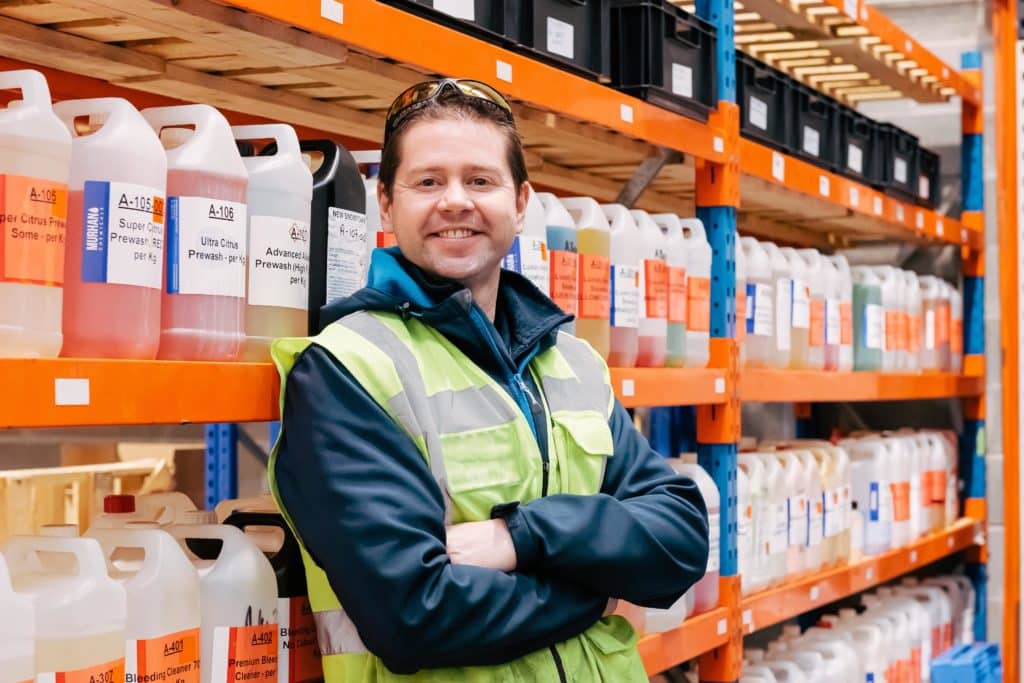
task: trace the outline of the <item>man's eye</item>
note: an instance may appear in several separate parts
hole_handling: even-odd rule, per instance
[[[433,187],[437,185],[436,179],[430,178],[426,178],[420,181],[421,186],[429,187]]]
[[[471,179],[471,184],[475,186],[486,186],[490,184],[489,179],[485,178],[478,178]]]

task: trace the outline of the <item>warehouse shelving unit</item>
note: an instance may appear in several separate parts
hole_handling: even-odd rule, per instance
[[[649,673],[698,657],[703,682],[730,683],[740,676],[743,634],[884,582],[962,550],[976,564],[984,560],[984,400],[980,65],[976,54],[965,57],[962,71],[944,64],[861,0],[816,0],[812,2],[699,0],[694,11],[717,28],[718,106],[705,124],[667,111],[599,84],[373,0],[286,3],[270,0],[42,0],[0,3],[0,69],[26,65],[45,71],[56,99],[117,94],[144,106],[197,100],[222,108],[234,123],[268,119],[292,123],[304,134],[331,135],[354,149],[379,145],[386,108],[397,91],[434,73],[492,81],[510,97],[525,142],[531,180],[547,189],[615,201],[630,187],[638,208],[700,216],[713,248],[710,367],[706,369],[611,369],[616,393],[626,406],[696,405],[699,461],[713,475],[722,493],[721,606],[672,632],[644,637],[639,646]],[[961,471],[968,484],[965,516],[952,527],[898,550],[809,576],[753,595],[741,596],[737,573],[735,480],[741,402],[918,400],[961,397],[967,417],[961,439]],[[964,374],[835,373],[740,369],[735,338],[735,236],[737,225],[746,234],[825,249],[881,240],[959,245],[964,255]],[[962,98],[964,214],[944,217],[740,137],[735,91],[736,45],[848,103],[903,95],[925,102]],[[279,379],[270,364],[62,360],[0,360],[0,374],[13,386],[0,397],[0,428],[82,425],[207,423],[208,504],[232,493],[237,430],[229,423],[277,419]]]

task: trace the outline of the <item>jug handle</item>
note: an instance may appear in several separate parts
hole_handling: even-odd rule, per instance
[[[277,155],[286,154],[301,158],[301,152],[297,135],[292,127],[286,124],[265,124],[261,125],[250,125],[232,126],[231,130],[237,142],[256,139],[274,139],[277,151]]]
[[[324,139],[317,139],[315,140],[304,140],[300,141],[300,149],[305,152],[312,151],[320,152],[323,156],[323,161],[314,176],[314,180],[318,180],[337,164],[337,160],[340,155],[339,146],[332,141]]]
[[[79,137],[74,125],[75,117],[97,114],[108,114],[109,117],[101,129],[118,123],[132,111],[137,111],[131,103],[122,98],[109,97],[78,100],[65,100],[54,105],[54,111],[68,128],[73,137]]]
[[[226,120],[213,106],[202,104],[168,107],[154,107],[145,109],[141,113],[157,134],[164,128],[191,125],[196,126],[192,136],[198,136],[219,124],[226,125]]]
[[[297,540],[282,515],[275,513],[234,511],[222,522],[227,525],[235,526],[244,532],[245,528],[252,526],[267,526],[281,529],[284,534],[282,545],[270,558],[272,565],[277,569],[279,563],[283,563],[286,558],[301,556]]]
[[[22,99],[26,104],[43,105],[49,107],[51,103],[51,94],[46,79],[40,72],[29,69],[21,69],[12,71],[0,72],[0,90],[17,89],[21,91]]]
[[[97,540],[100,544],[105,559],[109,560],[117,549],[141,549],[145,551],[147,558],[155,558],[156,563],[163,554],[162,540],[166,540],[162,536],[143,532],[150,531],[163,531],[163,529],[152,529],[127,530],[117,529],[96,529],[89,532],[87,537]],[[108,538],[116,535],[120,538],[116,539]]]
[[[58,538],[27,536],[14,536],[8,540],[5,550],[5,555],[16,553],[35,553],[40,551],[75,555],[78,566],[78,576],[107,576],[107,567],[103,550],[95,539],[82,537],[74,538]]]
[[[236,527],[219,524],[210,524],[197,527],[189,525],[173,526],[167,530],[170,534],[179,540],[180,544],[187,547],[184,542],[188,540],[199,539],[208,539],[219,540],[223,543],[218,558],[239,550],[240,541],[245,539],[243,532]]]

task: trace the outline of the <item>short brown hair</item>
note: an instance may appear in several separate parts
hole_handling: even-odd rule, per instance
[[[455,119],[491,122],[499,128],[506,138],[506,157],[517,191],[528,179],[525,158],[521,137],[514,124],[509,121],[508,115],[493,104],[484,100],[468,96],[453,89],[442,93],[435,99],[410,114],[391,132],[382,150],[379,172],[379,182],[385,195],[390,198],[400,160],[400,145],[406,131],[417,121]]]

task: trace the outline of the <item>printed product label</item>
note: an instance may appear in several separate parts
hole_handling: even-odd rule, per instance
[[[808,329],[810,325],[810,301],[809,290],[806,284],[802,281],[794,278],[791,282],[791,319],[793,328],[802,329]]]
[[[610,257],[591,254],[579,254],[579,319],[609,319],[610,311]]]
[[[561,21],[553,17],[547,17],[546,25],[547,33],[547,51],[566,58],[570,60],[574,58],[574,25]]]
[[[894,351],[900,349],[899,338],[899,313],[895,311],[885,311],[885,351]]]
[[[792,303],[791,296],[792,283],[790,279],[781,278],[776,281],[776,295],[775,326],[778,350],[788,351],[791,347],[791,331],[792,327],[791,320]]]
[[[825,304],[825,343],[828,345],[838,345],[842,343],[842,326],[841,305],[838,299],[826,299]]]
[[[706,572],[714,572],[719,570],[720,566],[720,514],[709,514],[709,552]]]
[[[841,533],[842,516],[841,515],[842,493],[840,488],[833,488],[822,493],[824,521],[823,519],[823,530],[825,538],[831,538]]]
[[[871,481],[869,487],[869,521],[874,522],[882,521],[881,508],[881,482],[875,481]]]
[[[898,313],[897,322],[898,326],[897,343],[900,349],[905,350],[909,350],[910,346],[909,341],[909,316],[904,310]]]
[[[893,521],[893,512],[894,502],[892,489],[888,480],[881,480],[879,490],[879,514],[882,522],[889,522]]]
[[[771,507],[774,509],[772,523],[769,527],[770,531],[769,546],[769,554],[774,555],[785,552],[788,545],[788,506],[787,501],[781,501]]]
[[[752,313],[748,311],[748,331],[757,336],[769,336],[773,334],[774,318],[774,289],[771,285],[757,284],[748,286],[748,294],[752,286],[754,290],[754,298],[756,304]]]
[[[852,303],[843,303],[839,305],[840,315],[841,339],[841,345],[852,345],[853,341],[853,312]]]
[[[517,235],[504,261],[503,267],[523,275],[546,295],[549,290],[550,276],[547,243],[545,238],[533,236]]]
[[[815,129],[808,126],[803,126],[803,151],[808,154],[813,156],[818,157],[820,153],[820,133]]]
[[[677,63],[672,63],[672,82],[671,87],[673,94],[689,98],[693,98],[693,72],[691,67]]]
[[[951,320],[950,345],[951,354],[958,355],[962,353],[963,343],[963,336],[962,319]]]
[[[612,305],[610,315],[610,322],[612,326],[619,328],[635,328],[639,326],[640,310],[640,273],[638,268],[631,266],[612,265],[610,275],[611,297]]]
[[[862,343],[866,348],[876,350],[882,350],[885,330],[884,325],[883,309],[880,305],[874,304],[866,304],[864,308],[864,326]]]
[[[226,683],[256,681],[276,681],[278,671],[278,624],[262,624],[253,626],[235,627],[218,627],[214,629],[211,659],[209,663],[203,661],[203,668],[209,667],[212,674],[209,680],[213,683]]]
[[[936,313],[936,340],[939,347],[950,342],[950,306],[947,302],[938,306]]]
[[[167,255],[167,292],[171,294],[194,294],[243,298],[245,293],[247,207],[243,203],[200,197],[184,196],[172,197],[168,201]]]
[[[326,304],[349,296],[365,285],[368,266],[367,227],[365,214],[329,206],[327,226],[326,281]]]
[[[907,342],[908,350],[915,355],[921,351],[921,316],[907,315]]]
[[[931,470],[923,473],[923,502],[926,504],[944,504],[946,498],[947,474],[945,470]]]
[[[896,181],[902,184],[906,184],[908,181],[908,166],[906,160],[898,157],[894,159],[894,177]]]
[[[746,303],[744,309],[744,315],[742,316],[743,326],[748,334],[753,334],[755,329],[755,315],[757,308],[757,285],[749,282],[746,286]],[[737,321],[742,320],[737,310]]]
[[[807,541],[808,523],[808,507],[806,495],[789,496],[787,503],[788,533],[788,546],[801,546],[805,545]]]
[[[936,347],[936,318],[934,310],[929,310],[925,312],[925,322],[924,341],[926,350],[934,350]]]
[[[767,130],[768,126],[768,107],[765,102],[753,96],[749,96],[749,120],[750,124],[762,130]]]
[[[200,632],[199,627],[157,638],[142,640],[126,640],[125,683],[148,683],[152,681],[167,681],[171,683],[200,683]]]
[[[890,486],[892,493],[892,507],[893,521],[900,522],[909,520],[910,516],[910,484],[907,480],[900,482],[892,482]]]
[[[809,341],[810,346],[819,347],[825,345],[826,328],[825,330],[826,302],[823,300],[812,300],[810,303],[810,318]]]
[[[125,663],[123,657],[103,664],[70,671],[41,673],[36,674],[36,683],[120,683],[125,680]]]
[[[808,547],[816,547],[821,545],[823,538],[824,512],[823,501],[819,496],[812,499],[808,499],[808,524],[807,543]]]
[[[550,276],[550,295],[552,300],[565,312],[569,314],[575,314],[577,310],[578,256],[577,252],[563,251],[551,251]]]
[[[475,5],[474,0],[433,0],[433,8],[436,10],[457,18],[469,21],[475,21]]]
[[[861,149],[856,145],[852,144],[848,144],[847,164],[848,168],[859,174],[863,172],[863,154]]]
[[[269,216],[252,216],[250,220],[249,253],[248,303],[252,305],[280,307],[306,310],[308,306],[309,236],[309,223],[286,218]]]
[[[746,336],[746,314],[748,303],[747,304],[746,286],[742,287],[737,287],[736,291],[735,308],[735,319],[737,323],[735,326],[735,334],[737,342],[742,343]]]
[[[690,276],[688,280],[687,287],[688,291],[687,320],[687,330],[700,332],[709,331],[710,327],[710,278]]]
[[[641,275],[641,290],[644,296],[645,310],[644,317],[652,319],[666,319],[668,314],[669,276],[669,270],[665,261],[658,259],[645,259]]]
[[[84,282],[129,285],[158,289],[162,287],[165,215],[165,198],[163,192],[155,188],[131,183],[85,181],[83,194],[82,277]]]
[[[278,599],[279,629],[278,658],[278,683],[307,683],[323,680],[323,673],[315,623],[307,596],[283,598]]]
[[[21,176],[0,174],[0,228],[3,232],[0,238],[0,282],[17,282],[57,287],[63,283],[64,273],[65,237],[67,213],[67,184]]]
[[[668,322],[673,323],[685,323],[687,319],[687,298],[688,300],[686,269],[679,267],[670,267],[668,274]]]

